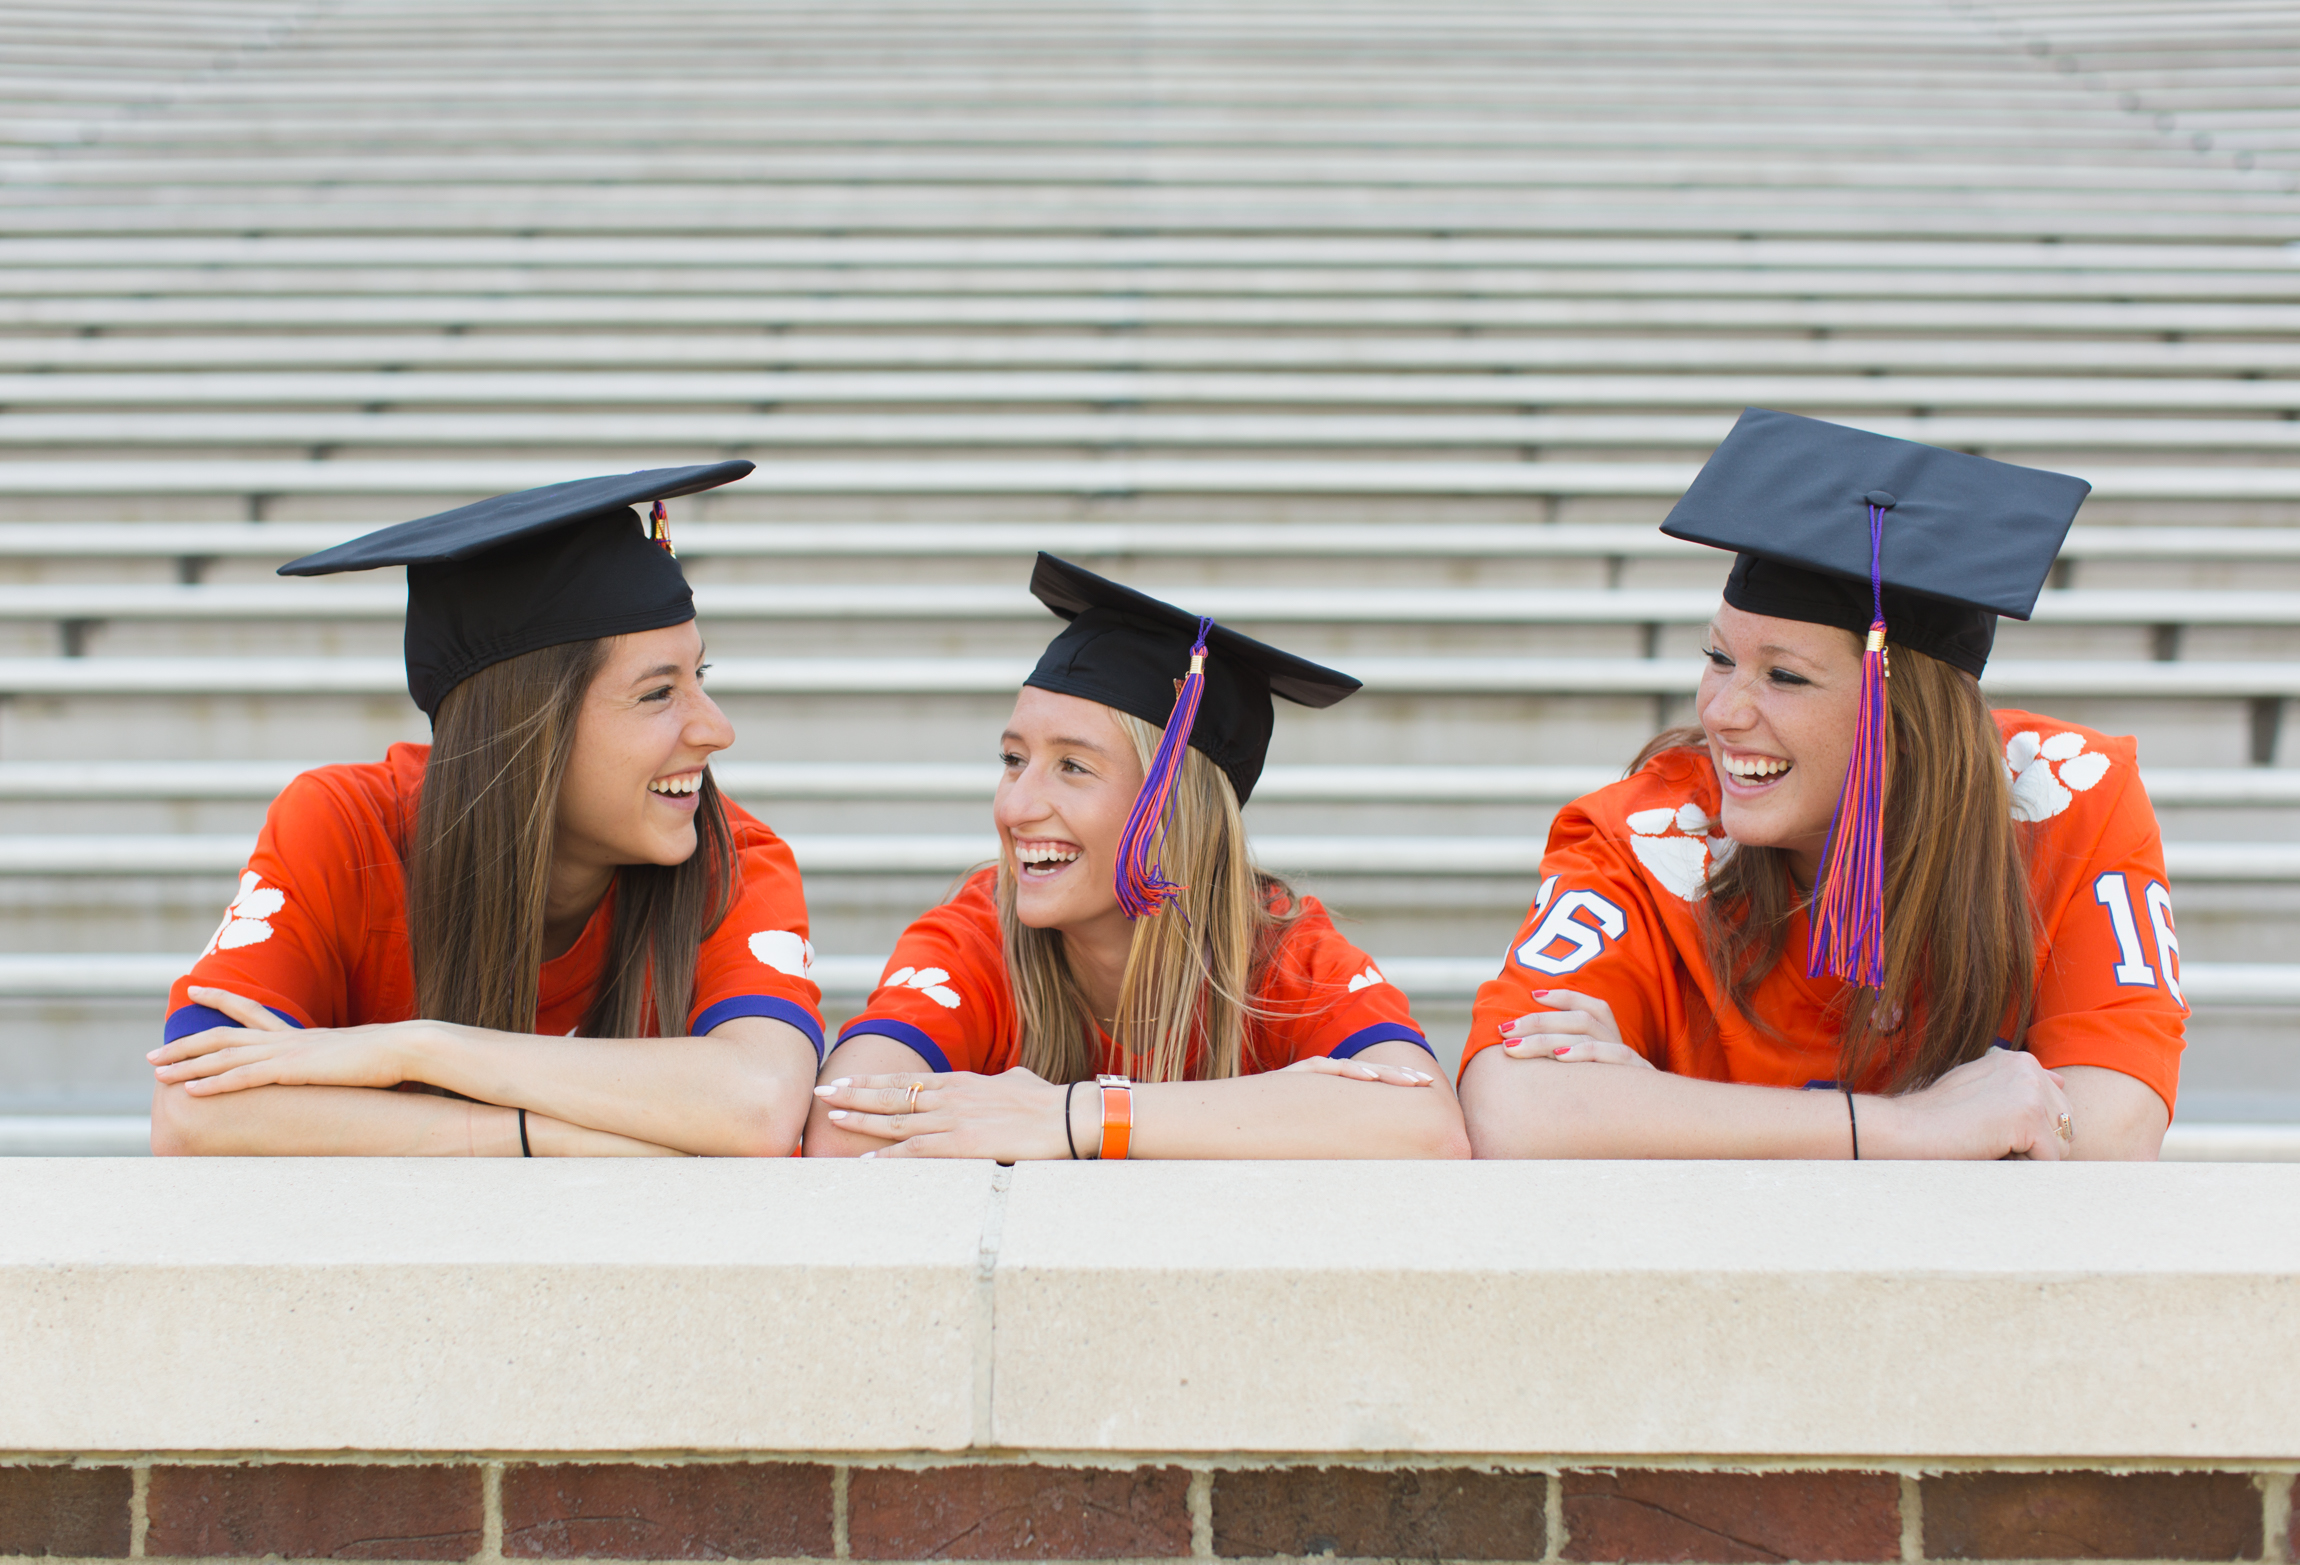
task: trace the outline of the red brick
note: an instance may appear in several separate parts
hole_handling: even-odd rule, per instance
[[[849,1474],[849,1550],[856,1559],[958,1559],[981,1560],[1082,1559],[1187,1555],[1191,1547],[1187,1471],[1170,1467],[1115,1470],[998,1465],[910,1469],[865,1468]]]
[[[828,1466],[791,1463],[700,1463],[669,1467],[616,1464],[514,1465],[506,1469],[502,1485],[505,1556],[521,1558],[711,1559],[828,1556],[832,1551],[832,1476]]]
[[[1340,1556],[1480,1560],[1536,1560],[1547,1554],[1545,1474],[1443,1470],[1374,1470],[1339,1468],[1278,1468],[1219,1472],[1213,1486],[1214,1552],[1229,1557],[1336,1554]]]
[[[1899,1559],[1901,1534],[1899,1480],[1891,1474],[1864,1472],[1725,1473],[1672,1470],[1625,1470],[1614,1472],[1568,1472],[1561,1479],[1567,1560],[1648,1562],[1877,1561]]]
[[[2237,1473],[2149,1473],[2114,1475],[2095,1472],[2023,1473],[1944,1474],[1922,1481],[1926,1556],[1944,1559],[2153,1559],[2224,1560],[2261,1558],[2265,1496],[2249,1475]]]
[[[277,1464],[260,1466],[158,1466],[152,1470],[147,1503],[150,1522],[145,1553],[156,1556],[200,1557],[277,1555],[305,1559],[457,1560],[475,1554],[480,1544],[481,1498],[479,1470],[466,1465],[375,1466],[318,1464]]]
[[[132,1475],[126,1468],[0,1467],[0,1556],[126,1557],[129,1552]]]

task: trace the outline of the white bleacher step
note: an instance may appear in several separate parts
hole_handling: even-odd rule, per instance
[[[258,330],[330,327],[351,331],[485,327],[489,330],[675,328],[750,331],[761,329],[1056,327],[1365,331],[1537,331],[1623,329],[1651,332],[1784,331],[2232,335],[2300,335],[2300,307],[2281,302],[1902,300],[1815,298],[1458,297],[1445,292],[1362,291],[1331,279],[1313,296],[1225,293],[1170,279],[1136,292],[1118,292],[1093,273],[1072,278],[1073,290],[1002,294],[911,289],[827,295],[804,292],[713,293],[697,289],[644,293],[537,292],[505,296],[452,291],[340,293],[316,278],[312,293],[281,296],[185,273],[149,276],[149,294],[103,292],[101,276],[18,295],[26,283],[0,272],[0,329]]]
[[[1618,524],[1320,522],[1316,523],[930,522],[733,523],[674,518],[673,528],[681,558],[1013,558],[1026,561],[1040,548],[1065,556],[1127,555],[1154,558],[1241,557],[1515,559],[1721,559],[1717,551],[1662,534],[1655,526]],[[357,524],[305,522],[0,523],[0,559],[104,558],[285,560],[338,544],[369,529]],[[2300,561],[2300,528],[2261,526],[2088,526],[2080,523],[2069,532],[2060,558],[2077,561]]]
[[[1452,334],[1157,333],[1114,338],[1101,333],[955,334],[791,332],[768,335],[740,332],[586,334],[490,332],[481,333],[0,335],[0,374],[171,370],[229,371],[570,369],[727,370],[907,370],[1108,369],[1393,373],[1518,372],[1802,374],[2288,375],[2300,370],[2300,344],[2273,338],[2249,341],[1891,336],[1632,335]]]
[[[0,999],[159,1000],[192,963],[191,953],[0,953]],[[2300,963],[2181,963],[2182,990],[2192,1004],[2268,1008],[2300,1006]],[[1382,958],[1377,963],[1387,978],[1419,1001],[1465,1003],[1498,970],[1498,957],[1468,958]],[[863,998],[876,986],[886,964],[883,956],[818,956],[808,973],[829,1000],[850,1004]]]
[[[333,276],[368,267],[668,268],[683,272],[718,266],[761,276],[786,267],[943,268],[967,272],[1011,268],[1145,268],[1153,276],[1186,275],[1208,268],[1302,268],[1308,277],[1347,277],[1355,268],[1403,268],[1420,289],[1460,290],[1455,272],[1481,267],[1533,287],[1561,268],[1611,282],[1646,271],[1706,296],[1725,280],[1779,281],[1784,292],[1810,291],[1815,276],[1833,276],[1851,287],[1876,274],[1897,294],[1913,274],[1936,279],[2030,277],[2053,291],[2080,287],[2097,273],[2106,292],[2126,293],[2150,280],[2183,293],[2224,277],[2275,296],[2292,278],[2285,255],[2251,244],[2004,240],[1862,239],[1761,234],[1722,239],[1695,236],[1230,234],[1198,232],[1019,235],[995,232],[816,234],[444,234],[413,230],[385,236],[284,233],[225,235],[191,232],[126,241],[102,236],[11,236],[0,265],[63,268],[84,279],[118,268],[165,266],[212,270],[255,265],[322,267]]]
[[[1261,458],[955,459],[905,457],[899,460],[769,461],[743,481],[748,493],[787,495],[1101,495],[1151,492],[1223,495],[1467,495],[1673,498],[1683,493],[1699,470],[1699,463]],[[257,459],[0,462],[0,490],[31,497],[314,495],[439,496],[504,492],[583,478],[596,465],[531,459],[382,461],[355,459],[312,461]],[[2300,466],[2131,466],[2096,466],[2089,476],[2098,499],[2300,500]],[[2300,388],[2286,395],[2300,408]]]
[[[0,658],[0,695],[157,697],[236,694],[286,696],[387,695],[405,690],[405,665],[395,658],[184,658],[134,657]],[[1689,695],[1698,683],[1700,668],[1694,659],[1380,656],[1348,659],[1369,693],[1389,695]],[[2257,699],[2300,695],[2300,663],[2265,659],[2248,661],[2088,661],[2004,660],[1990,664],[1983,687],[1994,698]],[[772,658],[728,657],[712,663],[711,686],[720,695],[997,695],[1019,689],[1031,666],[1026,658]]]
[[[1194,585],[1187,590],[1193,609],[1235,624],[1581,625],[1706,623],[1718,610],[1715,589],[1286,588]],[[195,585],[136,583],[0,584],[0,620],[290,621],[401,620],[407,608],[403,583],[329,584],[292,582]],[[1042,621],[1047,611],[1021,584],[891,582],[771,583],[703,581],[694,587],[697,612],[708,620]],[[2075,588],[2045,592],[2032,616],[2038,623],[2300,626],[2300,591]]]
[[[455,447],[567,446],[618,452],[658,445],[686,452],[702,448],[1098,446],[1441,448],[1453,446],[1712,447],[1733,424],[1727,415],[1306,414],[1294,413],[691,413],[475,412],[208,412],[64,413],[12,411],[0,415],[0,446],[102,445],[116,450],[211,445]],[[2300,448],[2300,422],[2282,420],[2006,417],[1866,418],[1839,420],[1878,433],[1959,449],[2144,451],[2209,450],[2288,454]]]
[[[1600,766],[1382,765],[1278,765],[1268,767],[1255,787],[1254,800],[1266,803],[1559,804],[1618,781],[1619,769]],[[0,801],[68,802],[169,800],[268,801],[298,773],[326,762],[159,761],[155,762],[0,762]],[[715,761],[712,773],[729,796],[767,806],[782,801],[921,800],[990,800],[998,774],[990,763],[781,763]],[[2300,806],[2300,768],[2185,769],[2144,767],[2143,780],[2153,803],[2162,806]]]
[[[1275,872],[1293,875],[1453,878],[1535,878],[1545,845],[1538,836],[1314,835],[1257,834],[1254,844],[1256,859]],[[0,835],[0,876],[145,877],[236,874],[245,865],[255,838],[236,832]],[[785,838],[805,875],[955,875],[998,856],[996,837],[985,834],[792,834]],[[2300,842],[2174,842],[2164,844],[2168,872],[2176,885],[2195,882],[2300,884]]]
[[[1789,407],[1855,417],[1872,410],[1904,415],[1911,408],[1959,412],[2287,414],[2300,402],[2294,380],[2229,376],[1822,374],[1803,375],[1446,373],[1398,374],[1133,370],[896,372],[647,370],[263,372],[188,369],[180,372],[0,373],[0,405],[38,409],[191,407],[472,408],[589,406],[620,410],[655,406],[752,408],[761,405],[994,407],[1055,404],[1323,408],[1708,408],[1730,415],[1749,405]]]
[[[55,1115],[0,1115],[0,1157],[75,1156],[143,1156],[149,1154],[149,1118],[144,1115]],[[2260,1162],[2300,1161],[2300,1125],[2265,1123],[2176,1123],[2167,1130],[2160,1155],[2161,1161]]]

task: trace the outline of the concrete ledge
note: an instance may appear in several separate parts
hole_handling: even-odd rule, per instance
[[[2300,1451],[2300,1228],[2300,1170],[2288,1166],[1370,1165],[602,1164],[1,1161],[0,1452],[639,1451],[1466,1454],[1817,1463],[1853,1460],[2276,1461]]]

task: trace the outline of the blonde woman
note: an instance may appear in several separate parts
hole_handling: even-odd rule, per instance
[[[1027,680],[1001,738],[1002,775],[994,808],[1001,858],[905,931],[875,992],[827,1060],[806,1140],[809,1155],[1041,1158],[1447,1157],[1468,1154],[1460,1113],[1404,997],[1318,906],[1252,865],[1239,812],[1260,773],[1271,733],[1273,694],[1316,708],[1342,700],[1358,683],[1042,554],[1032,592],[1069,622]]]

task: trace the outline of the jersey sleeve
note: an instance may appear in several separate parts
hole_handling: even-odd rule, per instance
[[[1433,1052],[1404,992],[1387,980],[1374,961],[1339,932],[1316,898],[1304,898],[1302,911],[1278,945],[1255,996],[1260,1012],[1249,1031],[1269,1041],[1251,1054],[1249,1070],[1268,1071],[1314,1057],[1350,1058],[1379,1043],[1403,1041]]]
[[[689,1027],[699,1037],[738,1017],[765,1017],[792,1025],[812,1042],[820,1060],[824,1051],[824,1026],[820,1009],[820,989],[810,976],[814,958],[801,876],[788,843],[763,828],[747,830],[738,851],[738,888],[726,916],[698,951]]]
[[[911,1047],[936,1071],[990,1072],[1001,1069],[1009,1004],[1004,959],[995,908],[983,879],[976,880],[957,897],[920,915],[898,939],[877,987],[854,1020],[841,1029],[840,1041],[866,1032],[883,1035]]]
[[[1577,804],[1561,812],[1553,826],[1542,862],[1536,897],[1504,955],[1499,973],[1478,989],[1462,1060],[1464,1070],[1479,1051],[1501,1044],[1500,1025],[1529,1013],[1552,1009],[1534,998],[1538,991],[1569,989],[1607,1002],[1625,1043],[1661,1069],[1670,1069],[1666,1016],[1659,999],[1674,975],[1675,948],[1635,858],[1617,841],[1608,839],[1588,810]]]
[[[351,966],[364,933],[363,870],[377,853],[390,851],[374,833],[363,830],[356,804],[315,774],[307,773],[293,780],[273,802],[231,902],[192,969],[171,986],[163,1032],[166,1042],[219,1026],[238,1025],[220,1011],[192,1002],[187,991],[194,985],[221,988],[255,1001],[298,1028],[346,1026],[369,1019],[350,1015]]]
[[[2180,981],[2180,956],[2158,822],[2141,781],[2132,742],[2089,735],[2062,734],[2045,740],[2042,761],[2056,766],[2059,791],[2030,808],[2041,811],[2072,797],[2079,806],[2046,823],[2032,849],[2038,859],[2036,881],[2053,888],[2037,912],[2044,922],[2042,959],[2026,1047],[2047,1068],[2075,1065],[2106,1067],[2134,1077],[2154,1089],[2171,1111],[2176,1099],[2187,1007]],[[2054,745],[2073,754],[2055,757]]]

